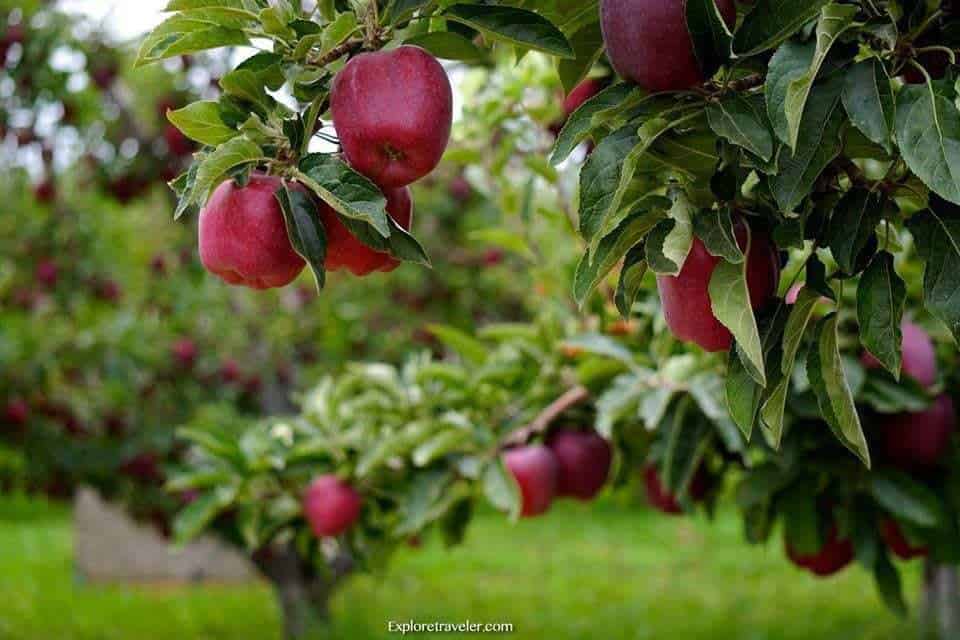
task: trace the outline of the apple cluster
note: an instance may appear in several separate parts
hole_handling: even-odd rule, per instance
[[[441,64],[421,47],[403,46],[390,51],[363,53],[352,58],[335,77],[330,96],[332,117],[344,157],[354,170],[370,179],[385,194],[387,214],[406,231],[411,227],[414,207],[408,185],[431,173],[440,162],[449,140],[453,111],[452,87]],[[229,180],[217,188],[200,215],[199,242],[201,260],[207,269],[229,283],[259,289],[282,287],[295,280],[306,264],[290,243],[280,205],[273,195],[286,183],[277,176],[254,173],[242,187]],[[390,254],[369,248],[354,235],[330,205],[323,201],[316,202],[326,237],[325,269],[332,271],[346,270],[358,276],[395,270],[400,262]],[[303,185],[292,181],[287,187],[308,193]]]
[[[606,483],[612,462],[612,450],[608,442],[593,430],[560,429],[554,432],[547,438],[545,444],[532,444],[507,450],[503,455],[503,461],[518,485],[521,497],[521,517],[527,518],[541,515],[548,511],[554,499],[558,497],[567,497],[586,502],[594,499]]]

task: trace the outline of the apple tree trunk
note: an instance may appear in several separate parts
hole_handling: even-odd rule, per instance
[[[256,563],[261,572],[272,584],[281,610],[285,640],[321,640],[333,637],[329,607],[330,599],[339,585],[352,572],[352,562],[348,556],[337,556],[330,561],[327,571],[319,572],[291,546],[272,548],[267,552],[259,554]]]
[[[922,636],[925,640],[954,640],[960,637],[960,583],[956,566],[939,564],[928,560],[925,566],[921,610]]]

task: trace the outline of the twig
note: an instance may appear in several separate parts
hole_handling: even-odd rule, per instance
[[[590,392],[586,387],[578,386],[567,391],[548,406],[525,427],[511,433],[504,441],[504,448],[525,444],[532,436],[544,433],[551,425],[557,419],[568,410],[590,399]]]
[[[343,43],[335,47],[323,55],[312,59],[308,59],[309,64],[317,66],[325,66],[337,60],[342,57],[356,52],[362,49],[364,42],[361,40],[352,40]]]

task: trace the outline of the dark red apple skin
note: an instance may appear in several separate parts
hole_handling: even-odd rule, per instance
[[[714,317],[709,292],[710,279],[721,259],[711,255],[699,238],[694,238],[691,250],[683,267],[677,276],[658,276],[657,281],[666,322],[673,334],[682,341],[696,344],[708,352],[728,351],[732,343],[732,333]],[[756,231],[752,238],[747,267],[747,282],[753,309],[759,309],[769,302],[779,288],[780,264],[777,250],[767,235]],[[737,228],[737,237],[742,248],[746,246],[746,233]]]
[[[445,71],[435,58],[419,47],[402,46],[394,50],[361,54],[352,59],[336,76],[331,93],[331,103],[333,122],[348,162],[358,171],[385,189],[406,186],[429,174],[439,163],[449,141],[453,110],[452,89]]]
[[[706,80],[694,54],[692,39],[686,27],[685,0],[601,0],[600,7],[601,25],[608,58],[619,75],[651,92],[686,90],[701,84]],[[717,0],[717,5],[726,23],[732,27],[736,18],[736,10],[732,0]]]
[[[583,501],[593,500],[603,487],[607,480],[612,460],[612,451],[608,442],[594,431],[563,430],[553,433],[546,443],[556,458],[558,465],[557,496],[568,497]]]
[[[544,514],[550,507],[557,491],[559,471],[559,464],[551,450],[542,445],[532,445],[508,450],[503,455],[504,463],[519,485],[522,501],[521,517],[528,518]]]
[[[52,204],[56,199],[56,187],[53,181],[48,178],[37,185],[34,190],[34,194],[36,201],[42,204]]]
[[[837,528],[834,524],[829,533],[828,537],[820,551],[812,555],[803,555],[797,552],[785,538],[785,545],[786,553],[791,562],[819,577],[826,577],[836,574],[850,564],[854,557],[854,548],[852,542],[848,539],[840,539]]]
[[[604,89],[606,82],[601,79],[589,78],[584,80],[571,90],[563,102],[563,109],[565,114],[568,118],[588,100]]]
[[[950,396],[943,394],[936,399],[931,407],[925,411],[914,414],[899,414],[886,417],[882,424],[881,442],[883,458],[894,467],[907,471],[923,471],[938,467],[949,447],[951,437],[956,428],[956,414],[953,401]]]
[[[246,187],[239,187],[230,179],[217,188],[200,215],[199,228],[199,249],[202,262],[207,270],[217,275],[228,283],[260,290],[285,286],[295,280],[305,267],[305,262],[291,246],[280,206],[274,194],[283,184],[279,178],[258,173],[252,175]],[[301,185],[290,183],[290,188],[305,190]]]
[[[473,194],[473,189],[469,181],[462,175],[457,175],[451,182],[449,186],[449,194],[457,203],[464,204],[469,202]]]
[[[897,522],[891,519],[884,519],[880,525],[880,530],[881,536],[890,551],[900,558],[906,560],[910,560],[916,558],[927,557],[929,550],[924,546],[916,547],[911,544],[903,534]]]
[[[662,512],[671,515],[679,515],[683,513],[683,509],[676,497],[670,493],[663,485],[659,472],[654,465],[647,465],[644,470],[644,481],[646,496],[650,505]],[[699,467],[691,481],[687,491],[689,498],[694,502],[698,502],[704,499],[711,487],[712,481],[709,474],[703,466]]]
[[[903,335],[902,344],[902,362],[901,375],[910,377],[926,388],[932,387],[936,382],[938,375],[938,370],[935,349],[932,339],[927,332],[917,325],[908,320],[904,319],[901,326]],[[869,369],[879,368],[883,366],[871,354],[865,353],[861,359],[864,365]]]
[[[379,252],[365,245],[353,235],[341,221],[334,210],[325,203],[320,203],[320,216],[327,235],[327,253],[324,265],[328,271],[346,270],[358,276],[365,276],[375,272],[389,272],[394,270],[400,265],[400,261],[383,252]],[[405,230],[410,230],[413,214],[413,203],[410,191],[407,187],[385,190],[387,213]]]
[[[304,514],[316,537],[336,537],[348,531],[359,519],[362,507],[362,497],[353,487],[334,475],[324,475],[315,479],[304,494],[303,501]]]

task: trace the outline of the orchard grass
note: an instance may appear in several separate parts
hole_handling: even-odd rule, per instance
[[[394,637],[386,633],[387,620],[510,622],[516,627],[512,638],[698,639],[703,638],[801,640],[855,638],[862,640],[898,639],[913,636],[912,628],[882,608],[867,572],[855,567],[832,580],[818,581],[787,564],[778,541],[765,548],[749,548],[741,540],[740,525],[732,511],[724,511],[712,525],[703,518],[670,518],[608,497],[591,507],[561,502],[544,518],[507,528],[494,513],[481,513],[464,547],[446,552],[439,540],[428,539],[421,550],[403,550],[381,582],[371,576],[354,579],[334,600],[335,637],[353,640]],[[0,639],[15,640],[279,640],[279,614],[267,585],[106,587],[77,584],[72,573],[69,510],[44,503],[8,498],[0,501]],[[920,566],[915,563],[905,571],[909,595],[917,594]]]

